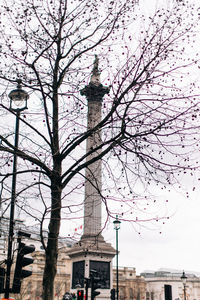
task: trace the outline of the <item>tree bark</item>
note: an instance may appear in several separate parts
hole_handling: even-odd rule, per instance
[[[58,240],[60,227],[61,203],[61,197],[62,191],[60,183],[59,176],[54,175],[52,179],[51,190],[52,203],[51,210],[51,215],[49,224],[48,241],[47,246],[45,250],[46,254],[46,259],[44,272],[43,277],[43,300],[53,300],[54,298],[54,287],[52,283],[53,282],[56,275],[57,267],[58,244]]]

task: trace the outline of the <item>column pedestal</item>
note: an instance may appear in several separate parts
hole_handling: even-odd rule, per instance
[[[112,288],[113,277],[112,272],[112,258],[116,255],[116,251],[110,244],[105,242],[102,236],[96,237],[96,238],[89,236],[83,236],[79,242],[77,243],[67,252],[70,257],[72,261],[71,293],[75,293],[79,290],[84,290],[85,295],[85,278],[91,278],[91,270],[96,271],[100,280],[101,288],[98,288],[98,291],[100,291],[100,295],[96,297],[99,300],[105,300],[110,299],[110,291]],[[92,299],[91,298],[91,290],[89,287],[88,294],[88,300]]]

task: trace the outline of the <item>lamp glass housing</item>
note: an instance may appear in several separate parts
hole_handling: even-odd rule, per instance
[[[115,221],[113,221],[114,227],[115,230],[119,230],[120,229],[120,225],[121,223],[118,218],[118,217],[117,215]]]
[[[20,86],[19,83],[17,89],[11,91],[8,96],[10,99],[10,109],[14,111],[22,111],[27,108],[27,101],[29,97],[28,93],[21,88],[21,84]]]
[[[183,273],[181,277],[181,279],[184,285],[185,285],[187,280],[187,275],[186,277],[184,270]]]

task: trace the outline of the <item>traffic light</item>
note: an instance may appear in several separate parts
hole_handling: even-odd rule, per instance
[[[4,285],[5,273],[5,269],[1,267],[0,268],[0,293],[3,293],[4,291]]]
[[[82,290],[78,290],[77,293],[77,300],[84,300],[84,291]]]
[[[23,269],[23,267],[27,266],[33,263],[34,260],[32,258],[24,257],[24,255],[29,254],[35,251],[35,247],[33,246],[28,246],[23,243],[22,244],[20,240],[19,245],[17,257],[15,268],[13,283],[12,288],[12,293],[20,293],[21,285],[21,280],[32,275],[32,271],[26,270]]]
[[[111,294],[110,298],[111,300],[115,300],[115,289],[113,289],[115,288],[111,289],[110,294]]]
[[[101,287],[100,281],[100,278],[99,277],[91,276],[91,300],[94,300],[96,296],[97,296],[101,293],[98,291],[95,290]]]

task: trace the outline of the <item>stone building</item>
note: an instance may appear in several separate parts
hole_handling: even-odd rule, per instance
[[[42,288],[43,268],[44,270],[45,256],[44,251],[40,246],[39,242],[36,243],[32,242],[36,247],[36,251],[31,254],[35,262],[31,265],[25,268],[32,271],[32,276],[25,278],[22,283],[21,289],[21,293],[13,295],[15,300],[41,300]],[[145,286],[146,284],[144,278],[136,275],[136,271],[135,268],[126,268],[119,267],[119,300],[141,300],[145,299],[145,295],[146,291]],[[57,274],[55,279],[54,292],[54,300],[62,300],[63,295],[71,290],[72,282],[71,283],[72,261],[67,253],[71,245],[67,242],[63,242],[59,250],[57,268]],[[116,288],[116,270],[114,267],[113,272],[113,287]],[[3,297],[3,293],[1,296]]]
[[[155,272],[150,272],[142,273],[141,276],[136,276],[136,268],[126,267],[119,267],[119,300],[184,300],[184,293],[183,284],[181,280],[182,273],[163,270]],[[18,219],[17,224],[18,229],[22,229],[32,233],[31,238],[24,241],[26,245],[33,244],[37,250],[32,253],[35,262],[25,268],[32,271],[32,276],[28,277],[23,280],[20,294],[13,295],[15,300],[41,300],[43,274],[45,259],[45,254],[40,242],[39,241],[38,230],[33,228],[26,228]],[[73,260],[68,256],[69,249],[71,249],[73,244],[71,240],[67,239],[59,239],[59,248],[57,268],[57,274],[55,280],[54,293],[55,291],[54,300],[61,300],[64,294],[72,289],[72,280],[71,276],[72,272],[72,266]],[[187,280],[185,289],[186,295],[186,300],[200,300],[200,276],[186,272]],[[5,267],[4,263],[6,258],[7,248],[6,238],[7,236],[7,221],[5,218],[1,224],[0,255],[1,267]],[[113,267],[111,286],[116,289],[116,269]],[[15,243],[15,249],[18,247]],[[3,299],[3,294],[0,295]],[[12,270],[12,276],[14,270]]]
[[[118,267],[119,275],[119,300],[184,300],[184,293],[183,284],[180,277],[183,273],[162,271],[143,273],[140,276],[136,275],[136,269],[129,267]],[[32,271],[32,276],[24,279],[22,285],[20,294],[12,295],[15,300],[42,300],[41,294],[42,292],[42,282],[45,257],[44,251],[41,247],[41,243],[32,241],[30,242],[36,246],[36,251],[32,253],[34,259],[34,263],[26,268]],[[68,251],[71,246],[70,242],[67,240],[60,242],[57,269],[57,275],[55,281],[54,300],[62,300],[63,295],[71,290],[72,284],[71,278],[72,266],[72,261],[68,255]],[[186,300],[200,300],[200,278],[194,274],[189,274],[186,272],[187,277],[186,290]],[[112,285],[116,290],[116,268],[113,268],[113,280]],[[166,296],[166,291],[171,291],[171,295]]]
[[[32,271],[32,276],[23,279],[21,287],[21,294],[15,294],[14,297],[15,300],[41,300],[42,290],[42,285],[43,273],[45,262],[45,254],[43,250],[37,250],[31,255],[34,260],[33,264],[26,267],[26,269]],[[70,283],[71,265],[71,261],[66,253],[68,247],[64,246],[59,249],[57,268],[57,274],[55,279],[54,292],[55,293],[54,298],[56,300],[61,300],[66,291],[70,291]],[[12,282],[13,270],[12,270],[11,279]]]
[[[146,299],[146,284],[144,278],[136,275],[135,268],[128,268],[119,268],[119,300],[142,300]],[[35,260],[32,269],[33,275],[25,280],[24,278],[21,290],[21,294],[15,295],[15,300],[41,300],[42,284],[42,280],[44,264],[44,252],[36,251],[33,256]],[[66,254],[66,248],[61,248],[59,252],[58,260],[58,264],[57,275],[55,281],[54,300],[62,300],[64,293],[71,290],[71,281],[70,279],[72,267],[71,264],[71,260]],[[116,282],[115,280],[116,270],[114,267],[113,271],[114,277],[113,283],[113,287],[116,288]]]
[[[119,267],[118,271],[119,273],[119,300],[142,300],[146,299],[146,283],[144,278],[136,275],[136,270],[135,268],[125,267]],[[116,270],[114,267],[113,272],[113,286],[116,290]]]
[[[40,241],[39,232],[38,228],[34,227],[26,227],[22,221],[16,219],[15,234],[17,236],[18,229],[24,232],[31,233],[31,238],[22,238],[22,242],[27,245],[31,245],[35,246],[35,250],[32,254],[26,255],[26,257],[31,256],[34,260],[33,264],[26,266],[25,269],[32,271],[32,275],[26,278],[22,281],[21,290],[21,294],[15,294],[14,297],[15,300],[41,300],[43,272],[45,263],[45,253]],[[67,250],[69,250],[73,243],[70,239],[66,238],[59,238],[59,248],[57,268],[57,275],[55,281],[55,300],[61,299],[65,292],[70,290],[71,260],[67,254]],[[7,257],[7,242],[8,228],[9,218],[0,218],[0,261],[1,267],[6,268],[5,261]],[[11,288],[12,286],[13,276],[14,272],[16,256],[18,246],[16,238],[13,245],[14,247],[14,263],[11,270]],[[0,294],[0,298],[3,298],[3,294]],[[44,233],[44,239],[45,237],[45,231]]]
[[[153,272],[143,273],[146,283],[146,300],[185,300],[183,299],[190,300],[200,300],[200,278],[194,274],[188,273],[186,272],[187,279],[185,287],[185,298],[184,295],[184,287],[183,283],[181,279],[182,273],[177,271],[178,272],[162,271]]]

